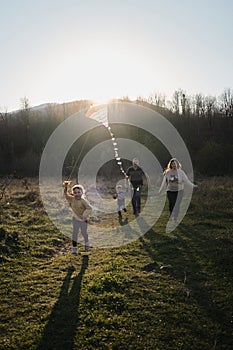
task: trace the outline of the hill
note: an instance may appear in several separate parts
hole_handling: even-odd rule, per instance
[[[76,256],[70,255],[70,240],[59,232],[50,221],[41,202],[36,179],[13,179],[1,201],[0,234],[1,273],[0,310],[1,330],[0,349],[57,349],[67,349],[92,350],[96,349],[135,350],[195,350],[208,349],[229,350],[233,346],[232,339],[233,291],[232,287],[233,267],[232,261],[233,251],[232,223],[233,179],[220,178],[196,179],[199,187],[194,194],[189,210],[183,221],[172,234],[165,234],[165,228],[168,214],[166,207],[160,219],[146,234],[130,244],[118,248],[106,249],[92,248],[87,254],[81,245],[79,249],[80,254]],[[117,213],[104,223],[110,227],[118,224]],[[98,222],[89,224],[101,226],[104,218]],[[128,214],[129,221],[132,215],[129,207]]]

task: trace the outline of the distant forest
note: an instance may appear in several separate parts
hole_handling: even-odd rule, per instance
[[[233,90],[225,89],[220,97],[206,96],[200,93],[193,96],[188,96],[181,88],[174,92],[172,101],[167,101],[165,96],[160,93],[153,94],[147,98],[138,97],[136,101],[131,101],[127,96],[115,101],[133,102],[156,110],[170,121],[178,131],[183,139],[190,153],[196,175],[208,176],[233,175]],[[19,111],[10,113],[0,112],[0,175],[28,176],[38,176],[39,172],[40,159],[45,145],[49,137],[58,125],[75,112],[89,108],[93,102],[88,100],[84,100],[60,104],[48,104],[41,108],[31,108],[27,97],[21,100],[22,105]],[[161,165],[165,166],[170,157],[166,150],[154,137],[143,130],[123,125],[114,126],[114,133],[115,137],[134,139],[143,144],[153,152],[159,160]],[[86,143],[87,135],[82,136],[71,148],[64,163],[64,173],[68,174],[74,165],[78,166],[86,152],[103,140],[110,138],[104,127],[100,126],[99,132],[94,137],[90,137]],[[112,163],[112,172],[116,170]],[[76,159],[80,160],[76,165]]]

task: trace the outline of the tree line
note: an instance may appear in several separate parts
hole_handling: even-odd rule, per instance
[[[178,131],[186,144],[193,162],[194,170],[197,174],[209,176],[228,175],[233,173],[233,144],[232,140],[233,130],[233,93],[231,89],[225,89],[220,97],[206,96],[200,93],[189,97],[184,90],[180,89],[174,92],[172,101],[167,101],[165,95],[159,93],[155,93],[146,98],[139,96],[136,101],[131,101],[127,96],[116,101],[133,102],[156,110],[170,121]],[[39,109],[31,108],[28,99],[24,97],[20,110],[14,113],[0,112],[0,157],[1,161],[0,172],[1,176],[14,173],[18,176],[38,176],[40,160],[44,147],[49,137],[58,125],[73,113],[89,108],[94,101],[84,100],[60,104],[48,104]],[[132,138],[142,143],[152,151],[164,166],[170,157],[164,145],[144,130],[124,125],[116,125],[114,129],[114,136],[119,137]],[[104,127],[100,126],[98,131],[91,135],[84,135],[71,147],[64,164],[64,172],[69,172],[72,167],[78,166],[86,152],[103,140],[109,139],[109,135]],[[117,171],[114,162],[110,166],[113,172]]]

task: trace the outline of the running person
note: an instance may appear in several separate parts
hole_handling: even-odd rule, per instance
[[[143,176],[146,176],[143,170],[139,165],[139,160],[135,157],[132,161],[132,166],[129,167],[126,172],[126,188],[128,188],[128,180],[129,180],[132,186],[131,193],[131,199],[133,210],[134,215],[136,215],[136,216],[140,213],[141,209],[141,195],[143,183]]]
[[[184,187],[184,183],[194,188],[198,186],[190,181],[185,173],[181,168],[181,164],[176,158],[172,158],[168,163],[166,168],[164,174],[163,180],[159,190],[160,194],[166,184],[166,190],[169,206],[170,218],[174,218],[175,223],[176,222],[179,214],[180,206],[183,196]]]
[[[75,254],[77,253],[77,248],[78,234],[79,230],[80,230],[85,242],[85,249],[88,249],[90,245],[88,236],[87,231],[87,220],[92,210],[92,209],[88,201],[84,197],[84,188],[80,185],[76,185],[72,187],[72,194],[69,194],[67,190],[67,185],[65,182],[64,194],[73,211],[73,216],[72,223],[73,221],[72,244],[72,253]]]

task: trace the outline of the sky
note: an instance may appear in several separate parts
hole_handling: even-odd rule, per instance
[[[45,103],[60,103],[84,99],[92,99],[99,103],[105,103],[108,99],[127,96],[131,99],[141,96],[145,97],[158,92],[170,98],[174,91],[181,88],[189,95],[200,93],[205,95],[220,96],[224,89],[233,87],[233,23],[232,19],[233,7],[233,0],[81,0],[20,0],[0,1],[1,20],[0,25],[0,43],[1,53],[0,76],[0,112],[9,112],[20,108],[21,100],[26,97],[32,107]]]

